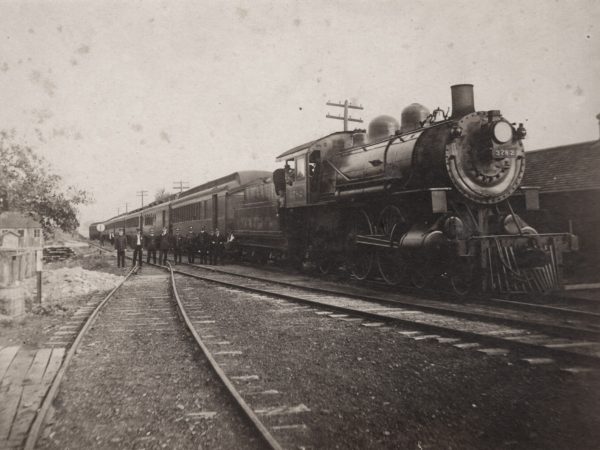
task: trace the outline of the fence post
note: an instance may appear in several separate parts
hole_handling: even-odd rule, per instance
[[[36,262],[37,284],[37,304],[42,305],[42,271],[43,263],[42,259],[43,255],[43,250],[36,250]]]

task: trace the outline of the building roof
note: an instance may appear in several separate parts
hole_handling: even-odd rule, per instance
[[[0,228],[5,229],[41,228],[41,224],[31,217],[21,213],[14,211],[8,211],[0,213]]]
[[[526,153],[526,169],[522,186],[538,186],[542,192],[559,192],[600,189],[600,141],[591,141],[537,150]]]

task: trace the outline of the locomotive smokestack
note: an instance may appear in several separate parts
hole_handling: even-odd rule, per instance
[[[460,84],[451,86],[452,106],[452,118],[459,118],[475,111],[474,102],[473,84]]]

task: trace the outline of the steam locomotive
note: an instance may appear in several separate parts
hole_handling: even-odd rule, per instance
[[[324,273],[343,264],[356,280],[379,277],[392,285],[407,283],[420,287],[435,283],[446,283],[457,293],[462,295],[472,290],[503,292],[542,292],[561,288],[563,253],[577,249],[577,238],[569,233],[537,233],[514,209],[511,200],[523,206],[519,211],[534,211],[540,207],[536,187],[521,186],[526,158],[522,142],[526,135],[524,125],[511,123],[497,110],[475,111],[472,84],[451,86],[452,115],[438,108],[431,112],[420,104],[411,104],[402,111],[400,124],[391,116],[380,116],[371,121],[367,130],[336,132],[288,150],[276,158],[284,165],[270,176],[254,172],[242,182],[212,191],[196,188],[194,201],[185,201],[185,197],[149,208],[161,209],[164,224],[169,216],[170,225],[199,225],[207,213],[206,201],[212,204],[210,225],[223,227],[233,233],[239,253],[259,259],[286,258],[299,264],[310,262]],[[134,226],[137,218],[145,225],[145,211],[137,211],[129,219]],[[186,216],[176,212],[181,201],[191,206]]]

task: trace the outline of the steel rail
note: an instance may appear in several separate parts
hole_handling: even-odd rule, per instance
[[[53,380],[50,388],[46,394],[42,404],[36,415],[35,419],[29,430],[25,444],[24,450],[33,450],[39,438],[39,435],[50,407],[58,391],[61,382],[71,361],[76,353],[83,338],[96,319],[99,313],[112,297],[117,290],[122,286],[137,269],[137,266],[133,266],[129,271],[123,280],[109,292],[106,296],[96,307],[90,315],[81,329],[62,362],[60,367]]]
[[[252,275],[244,275],[230,272],[212,267],[183,263],[193,267],[221,274],[263,282],[271,283],[303,290],[334,295],[341,295],[359,300],[367,300],[386,305],[401,307],[401,306],[413,308],[426,312],[436,313],[469,319],[474,319],[496,324],[501,323],[513,326],[529,326],[548,333],[554,333],[561,332],[579,336],[583,338],[600,339],[600,331],[578,328],[562,325],[555,325],[528,320],[497,316],[469,311],[461,311],[457,309],[423,304],[418,301],[414,302],[403,300],[388,299],[375,295],[359,294],[321,287],[299,285],[294,283]],[[576,311],[588,318],[596,318],[594,314],[588,315],[584,312]],[[555,308],[546,312],[558,312]],[[452,304],[458,307],[460,304]],[[429,300],[424,301],[437,301]]]
[[[179,296],[176,286],[174,274],[176,272],[168,262],[168,269],[170,273],[171,287],[180,313],[188,329],[201,349],[214,371],[223,383],[238,405],[243,411],[259,433],[262,438],[272,450],[282,450],[281,446],[264,425],[245,401],[225,373],[218,364],[202,340],[192,323]]]
[[[235,289],[242,290],[272,297],[280,298],[294,302],[318,307],[327,310],[337,311],[347,314],[365,317],[377,321],[405,325],[434,333],[440,333],[481,342],[508,347],[518,350],[525,350],[552,355],[557,358],[567,359],[592,366],[600,366],[600,357],[572,352],[558,348],[551,348],[541,345],[511,340],[500,337],[438,325],[422,323],[411,320],[387,316],[368,311],[364,311],[348,307],[333,305],[292,295],[270,291],[229,281],[216,279],[171,268],[172,272],[193,278],[214,283]],[[242,275],[235,276],[243,278]]]
[[[504,299],[500,298],[492,298],[488,300],[503,306],[509,306],[512,308],[516,308],[531,311],[537,311],[548,312],[566,315],[576,318],[585,318],[600,319],[600,313],[589,311],[578,310],[550,305],[543,305],[515,300]]]

